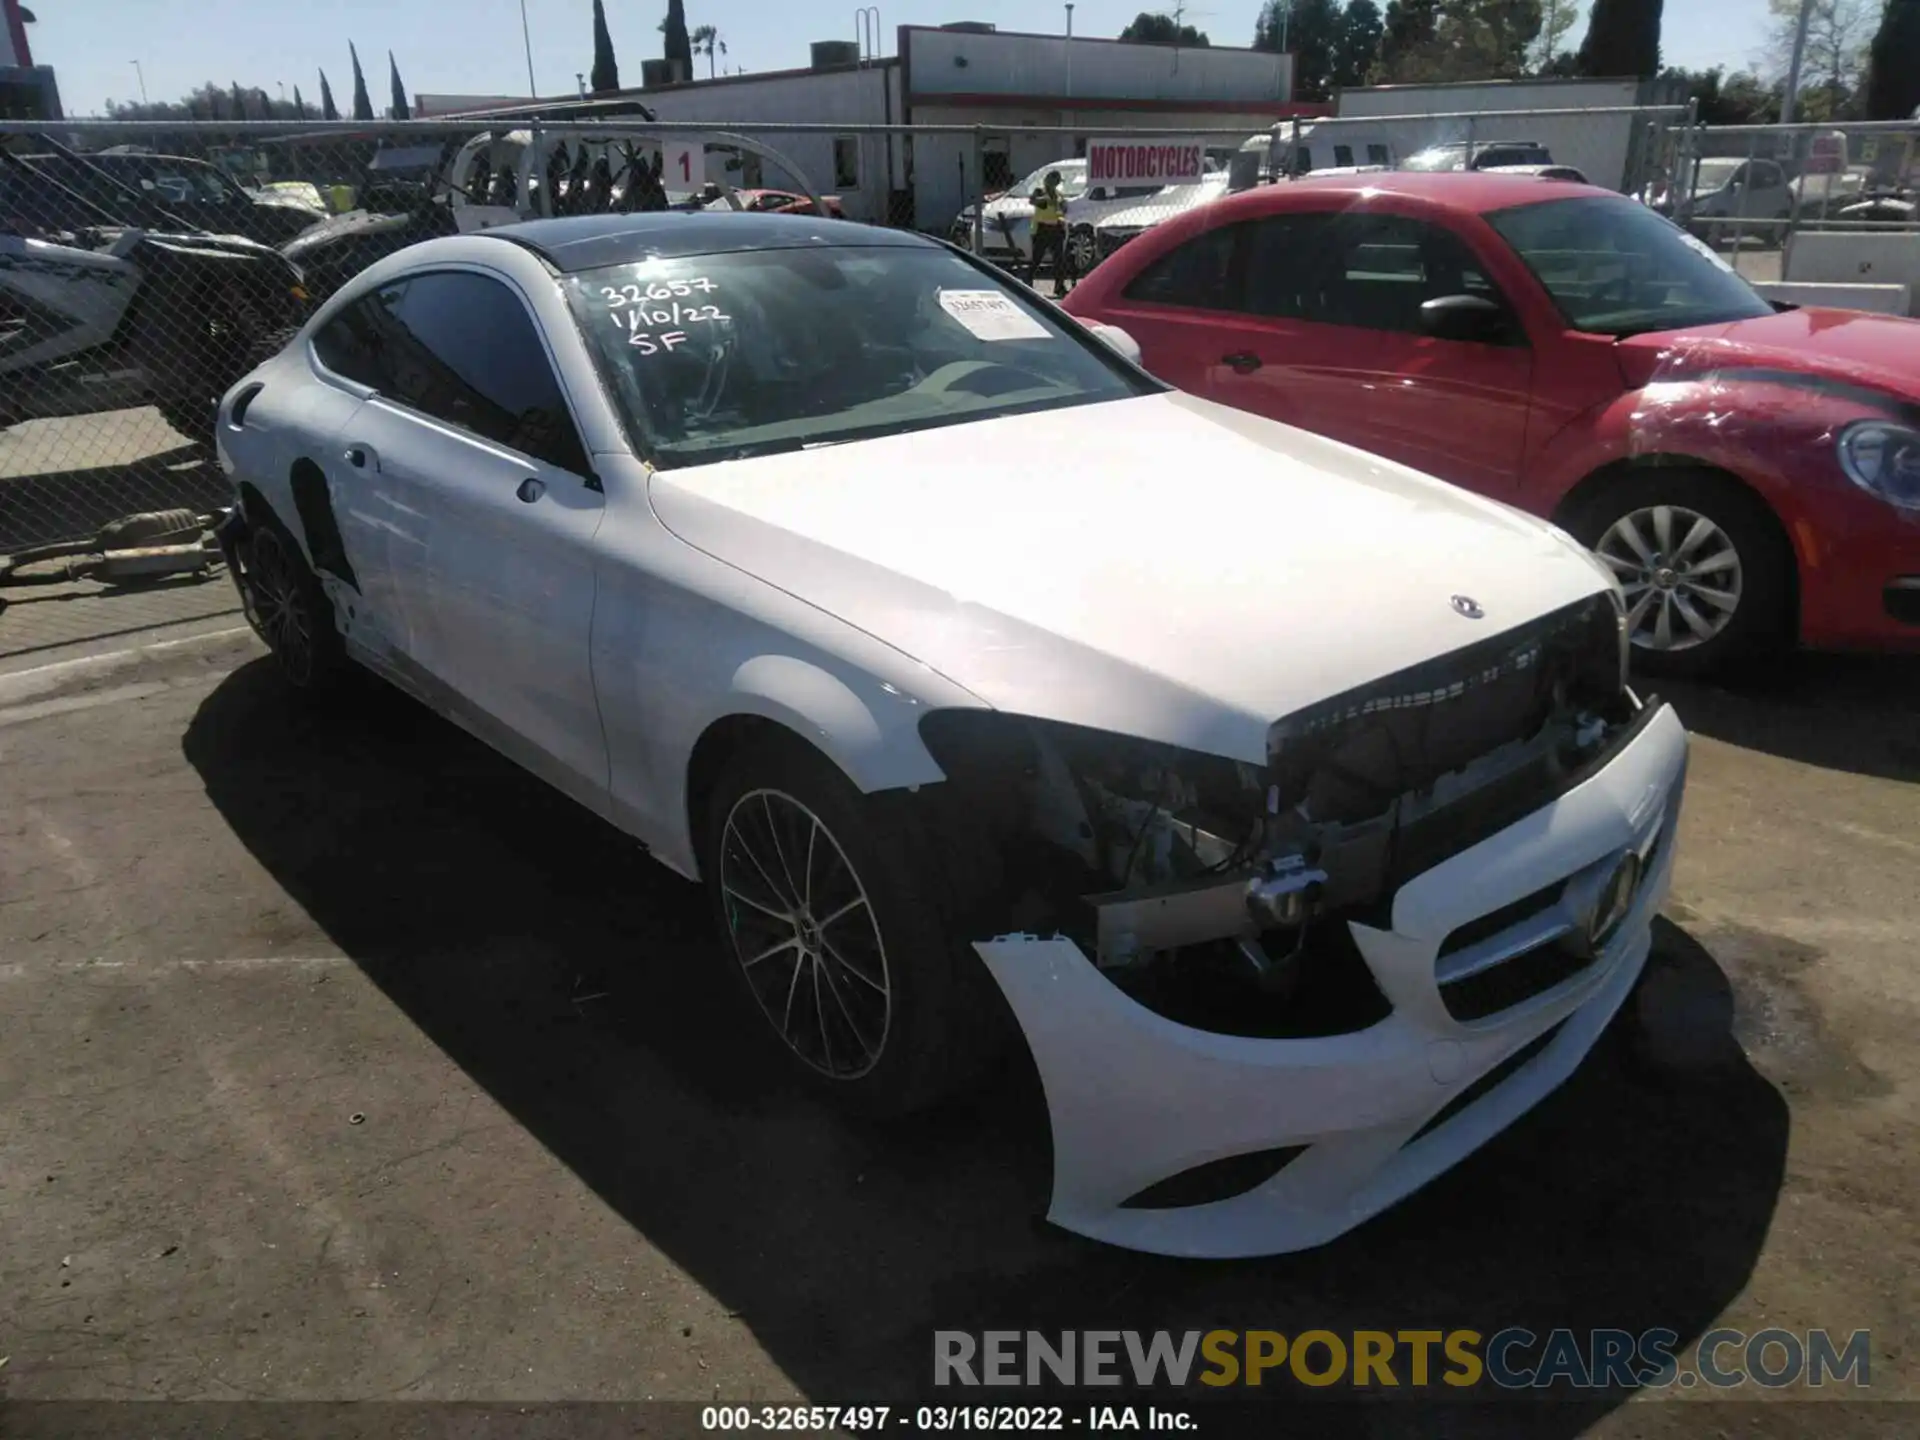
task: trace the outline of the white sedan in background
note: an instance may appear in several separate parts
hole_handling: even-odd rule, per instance
[[[1626,688],[1623,604],[1604,570],[1554,528],[1343,445],[1172,392],[1133,365],[1124,333],[1090,331],[951,247],[907,233],[803,217],[640,215],[546,221],[426,242],[369,267],[223,402],[219,448],[239,501],[222,534],[248,612],[295,687],[316,691],[357,663],[387,677],[624,830],[708,892],[749,1041],[776,1048],[796,1079],[859,1111],[896,1113],[932,1103],[1023,1044],[1041,1075],[1053,1131],[1052,1220],[1079,1233],[1162,1253],[1232,1257],[1320,1244],[1418,1188],[1498,1132],[1572,1072],[1638,978],[1670,871],[1687,744],[1672,710]]]

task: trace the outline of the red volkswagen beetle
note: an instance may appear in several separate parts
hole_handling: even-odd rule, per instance
[[[1701,674],[1797,640],[1812,647],[1920,649],[1920,322],[1839,310],[1775,308],[1707,248],[1640,204],[1603,189],[1528,176],[1391,172],[1311,179],[1261,188],[1186,213],[1124,246],[1075,288],[1064,308],[1132,335],[1149,370],[1192,393],[1330,436],[1555,520],[1594,548],[1619,576],[1630,605],[1636,655],[1649,669]]]

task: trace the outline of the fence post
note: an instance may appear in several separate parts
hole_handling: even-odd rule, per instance
[[[1745,235],[1747,230],[1748,208],[1746,197],[1752,190],[1753,163],[1757,155],[1759,136],[1757,132],[1749,135],[1749,148],[1746,164],[1746,177],[1741,193],[1736,197],[1737,213],[1734,230],[1732,264],[1739,274]]]
[[[973,210],[974,214],[972,245],[973,252],[977,255],[984,251],[984,207],[986,202],[984,191],[984,139],[982,126],[974,125],[972,133]],[[963,201],[969,198],[963,193]]]
[[[529,207],[537,217],[552,217],[554,200],[545,181],[544,149],[542,144],[543,130],[537,120],[529,126],[529,143],[522,159],[519,195],[524,198],[538,195],[537,201]]]
[[[1685,228],[1691,221],[1694,182],[1698,161],[1698,102],[1696,98],[1690,100],[1667,189],[1675,222]]]
[[[1300,116],[1291,117],[1287,152],[1283,164],[1282,171],[1290,181],[1298,178],[1298,159],[1301,124]]]
[[[1469,116],[1467,120],[1466,149],[1464,164],[1464,169],[1472,170],[1476,151],[1476,117]]]

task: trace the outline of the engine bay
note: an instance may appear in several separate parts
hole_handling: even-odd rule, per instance
[[[1265,766],[1077,727],[986,712],[936,712],[921,730],[949,777],[967,831],[999,854],[997,896],[978,911],[979,940],[1014,931],[1070,937],[1112,982],[1167,1017],[1216,1032],[1270,1036],[1350,1033],[1386,1016],[1387,1006],[1352,943],[1348,920],[1384,927],[1393,895],[1409,878],[1547,804],[1601,764],[1632,733],[1641,708],[1627,690],[1618,608],[1607,594],[1273,723]]]

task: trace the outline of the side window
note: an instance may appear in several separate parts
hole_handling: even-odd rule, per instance
[[[842,190],[859,188],[859,142],[857,137],[836,137],[833,143],[834,188]]]
[[[1335,167],[1350,167],[1354,165],[1353,150],[1350,145],[1336,144],[1333,149]]]
[[[1314,318],[1326,323],[1389,331],[1420,334],[1420,306],[1430,299],[1461,294],[1480,295],[1500,302],[1502,298],[1469,248],[1457,235],[1442,227],[1406,217],[1348,213],[1334,224],[1325,250],[1330,259],[1308,304]]]
[[[1391,165],[1389,149],[1385,144],[1369,144],[1366,148],[1368,165]]]
[[[1143,303],[1213,310],[1237,309],[1238,299],[1233,274],[1235,253],[1243,225],[1220,227],[1193,238],[1152,262],[1130,283],[1124,293],[1126,299]]]
[[[410,278],[394,314],[396,323],[385,359],[392,381],[391,395],[409,406],[495,442],[580,475],[590,473],[585,453],[533,320],[518,295],[501,282],[479,274],[441,271]]]
[[[1260,316],[1288,319],[1315,319],[1320,285],[1318,273],[1323,267],[1323,250],[1336,217],[1328,213],[1301,213],[1270,216],[1253,224],[1248,254],[1246,280],[1247,310]]]
[[[312,343],[316,357],[327,370],[380,392],[391,390],[391,378],[383,365],[388,339],[395,327],[393,313],[404,287],[396,284],[360,299],[340,312],[315,334]]]
[[[1752,171],[1754,188],[1763,189],[1779,188],[1784,185],[1784,178],[1778,166],[1770,162],[1754,162]]]
[[[1314,167],[1310,148],[1306,146],[1296,147],[1293,174],[1306,174],[1311,172]]]

